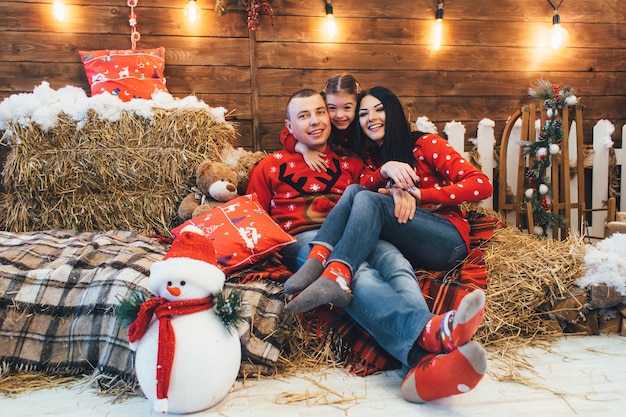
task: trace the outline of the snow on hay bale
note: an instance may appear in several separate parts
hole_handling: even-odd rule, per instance
[[[214,109],[194,99],[181,104],[182,100],[166,98],[167,104],[146,100],[133,100],[134,107],[126,109],[120,100],[111,96],[76,97],[73,90],[63,96],[43,85],[32,94],[11,96],[0,104],[0,119],[4,132],[2,140],[12,148],[5,163],[3,180],[4,194],[0,194],[0,210],[4,213],[0,228],[15,232],[55,229],[101,230],[124,229],[140,233],[168,235],[169,229],[177,223],[176,209],[193,184],[196,166],[205,158],[221,162],[230,149],[237,133],[233,124],[225,120],[223,108]],[[21,104],[26,114],[2,119],[8,107],[14,112]],[[32,110],[32,100],[40,101],[42,107]],[[51,106],[56,108],[51,118]],[[46,96],[42,100],[42,88]],[[47,116],[42,118],[44,108]]]

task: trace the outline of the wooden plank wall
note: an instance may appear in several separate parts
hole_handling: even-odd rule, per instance
[[[409,117],[428,116],[442,133],[445,121],[460,121],[468,128],[468,137],[475,135],[478,122],[484,118],[494,119],[496,139],[500,137],[506,120],[520,105],[531,101],[526,92],[531,82],[539,78],[575,87],[585,107],[586,141],[590,142],[592,127],[598,119],[608,119],[620,127],[626,120],[626,13],[621,0],[564,0],[559,10],[562,24],[571,34],[565,50],[555,53],[544,45],[554,12],[547,1],[493,0],[444,0],[444,45],[436,52],[431,45],[436,1],[388,0],[384,2],[364,2],[360,0],[336,0],[332,2],[338,29],[334,39],[328,39],[324,31],[325,0],[269,0],[276,15],[274,27],[266,15],[261,15],[258,31],[247,30],[245,10],[224,0],[227,11],[222,17],[213,12],[214,0],[197,0],[203,12],[197,25],[188,25],[181,11],[188,0],[140,0],[136,9],[141,37],[138,47],[165,46],[167,86],[176,98],[193,93],[212,106],[222,106],[234,111],[241,135],[237,145],[252,149],[272,150],[279,147],[278,134],[283,126],[285,101],[292,92],[301,87],[322,88],[327,77],[343,72],[353,72],[365,87],[381,84],[393,89],[401,98]],[[0,1],[3,23],[0,28],[0,99],[18,92],[28,92],[46,79],[54,89],[70,84],[90,90],[77,51],[96,49],[125,49],[130,47],[127,0],[65,0],[69,16],[63,24],[52,18],[52,0]]]

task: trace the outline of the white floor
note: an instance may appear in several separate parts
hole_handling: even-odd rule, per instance
[[[561,339],[547,352],[536,349],[526,351],[534,372],[536,385],[531,386],[510,382],[501,382],[488,374],[472,392],[427,404],[414,404],[404,401],[399,394],[400,377],[395,371],[363,378],[348,375],[342,370],[331,370],[282,379],[247,380],[244,385],[239,382],[222,402],[213,408],[193,415],[204,417],[214,416],[233,417],[303,417],[307,416],[370,417],[413,416],[417,417],[524,416],[568,417],[575,416],[614,417],[626,415],[626,337],[614,335],[568,337]],[[144,398],[135,398],[119,403],[112,403],[110,398],[97,396],[88,388],[78,386],[70,389],[58,388],[29,393],[13,399],[0,397],[0,417],[38,417],[53,416],[76,417],[102,417],[151,416],[151,404]]]

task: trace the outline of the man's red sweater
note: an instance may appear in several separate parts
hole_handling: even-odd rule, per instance
[[[247,193],[257,193],[259,202],[276,222],[287,232],[293,235],[306,230],[319,228],[326,217],[349,184],[358,183],[363,166],[362,159],[354,157],[340,157],[328,148],[323,152],[326,152],[329,165],[327,172],[314,172],[305,163],[302,155],[281,150],[267,156],[254,166],[250,172]]]

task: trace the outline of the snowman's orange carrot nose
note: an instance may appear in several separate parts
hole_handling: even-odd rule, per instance
[[[171,295],[175,296],[179,296],[181,293],[181,289],[178,287],[173,287],[167,286],[166,288]]]

